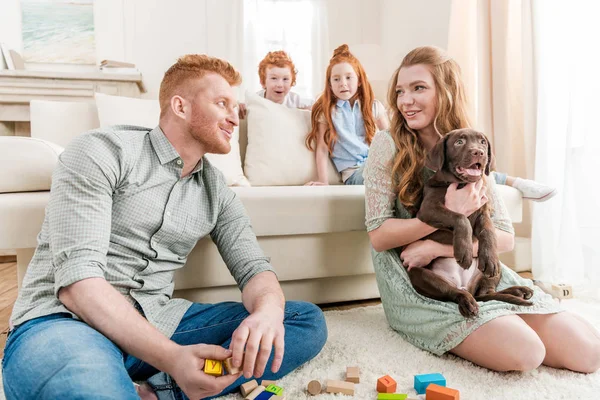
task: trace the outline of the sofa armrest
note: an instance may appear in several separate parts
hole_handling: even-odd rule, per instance
[[[0,193],[14,193],[23,192],[46,191],[50,190],[52,173],[63,148],[53,143],[39,139],[23,137],[6,136],[8,137],[0,137],[0,175],[3,177],[0,180]]]

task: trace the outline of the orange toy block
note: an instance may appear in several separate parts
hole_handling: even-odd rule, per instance
[[[426,400],[460,400],[460,392],[457,390],[445,387],[432,383],[427,387],[426,392]]]
[[[359,367],[347,367],[346,376],[346,380],[347,382],[360,383],[360,374]]]
[[[388,375],[387,375],[378,379],[377,384],[377,392],[380,393],[393,393],[396,391],[397,385],[396,381]]]
[[[205,361],[204,372],[209,375],[216,376],[221,376],[223,372],[223,365],[222,361],[206,359]]]
[[[326,393],[341,393],[353,396],[355,392],[355,385],[353,382],[349,382],[332,380],[326,380]]]

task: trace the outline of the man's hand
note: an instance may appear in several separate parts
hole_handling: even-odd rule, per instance
[[[216,377],[205,374],[203,370],[206,359],[219,360],[224,360],[231,356],[231,351],[215,345],[197,344],[199,345],[179,346],[177,352],[172,355],[172,364],[167,372],[176,382],[189,399],[201,399],[214,396],[220,393],[227,387],[232,384],[240,377],[241,373]]]
[[[417,268],[426,266],[431,263],[431,261],[439,256],[436,252],[437,250],[437,243],[431,240],[417,240],[404,248],[400,255],[403,264],[409,271],[413,268]]]
[[[245,319],[233,333],[230,348],[233,354],[233,363],[234,367],[240,367],[243,359],[243,372],[245,377],[249,378],[253,376],[257,378],[263,375],[270,355],[274,345],[275,351],[271,370],[274,374],[279,370],[284,356],[284,338],[283,311],[280,307],[265,307],[258,309]]]

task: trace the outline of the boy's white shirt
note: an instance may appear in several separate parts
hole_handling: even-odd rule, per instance
[[[306,98],[302,98],[301,96],[296,93],[290,91],[286,96],[282,105],[283,105],[289,108],[309,108],[314,104],[314,100]],[[265,98],[265,92],[267,92],[263,89],[257,92],[258,96]]]

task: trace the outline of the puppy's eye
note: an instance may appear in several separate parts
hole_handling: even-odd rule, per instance
[[[463,145],[464,143],[463,139],[458,139],[455,143],[455,145]]]
[[[482,138],[481,143],[485,145],[486,144],[486,140],[484,138],[483,140]]]

